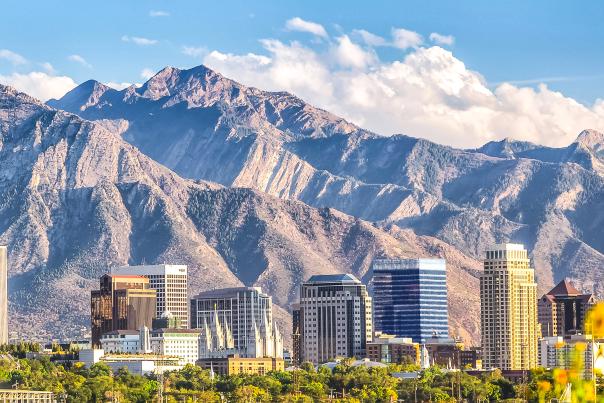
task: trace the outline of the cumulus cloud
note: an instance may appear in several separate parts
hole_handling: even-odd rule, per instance
[[[430,42],[431,41],[436,44],[441,45],[445,45],[449,46],[453,45],[454,41],[454,37],[451,35],[444,35],[434,32],[429,35]]]
[[[194,57],[196,58],[200,58],[206,55],[208,52],[207,48],[203,47],[187,46],[186,45],[182,47],[182,53],[188,56]]]
[[[84,66],[88,68],[92,68],[92,65],[86,61],[83,57],[77,54],[73,54],[73,55],[68,56],[68,60],[75,62]]]
[[[148,68],[144,68],[141,72],[140,75],[144,80],[148,80],[155,75],[155,73],[152,69]]]
[[[313,22],[304,20],[298,17],[295,17],[286,21],[286,29],[293,31],[307,32],[317,36],[325,38],[328,36],[326,31],[324,27],[320,24]]]
[[[166,11],[160,10],[152,10],[150,11],[149,12],[149,16],[152,17],[166,17],[170,16],[170,13]]]
[[[53,98],[57,99],[61,97],[76,86],[75,81],[69,77],[65,76],[56,76],[50,75],[44,72],[32,72],[25,74],[15,73],[8,75],[0,75],[0,83],[9,85],[25,93],[43,101]]]
[[[364,50],[357,44],[353,43],[347,35],[342,36],[337,38],[337,45],[332,47],[331,53],[336,63],[337,63],[343,67],[347,67],[357,69],[362,69],[374,63],[376,59],[375,53]]]
[[[120,39],[124,42],[130,42],[140,46],[149,46],[154,45],[158,43],[158,40],[142,37],[123,35]]]
[[[51,75],[53,75],[57,72],[56,71],[54,67],[51,63],[47,62],[42,62],[44,63],[40,63],[40,65],[45,71],[47,73]]]
[[[0,49],[0,59],[3,59],[9,62],[14,65],[20,65],[25,64],[28,62],[26,58],[17,53],[14,52],[7,49]]]
[[[419,33],[409,30],[401,28],[392,28],[392,34],[393,40],[392,45],[396,47],[404,50],[410,48],[416,48],[423,43],[423,37]]]
[[[543,85],[533,88],[504,83],[490,90],[481,74],[471,70],[451,52],[438,46],[420,47],[421,37],[405,34],[406,42],[398,45],[411,49],[401,60],[383,61],[370,52],[372,59],[346,35],[342,36],[324,53],[297,42],[285,43],[274,39],[261,41],[266,54],[227,54],[212,50],[204,59],[204,63],[231,78],[256,87],[269,90],[286,90],[296,94],[310,103],[342,116],[363,127],[384,135],[402,133],[460,147],[476,147],[488,141],[509,137],[554,146],[567,146],[583,128],[604,129],[604,99],[591,106],[586,106]],[[354,49],[353,56],[341,57],[334,62],[334,45]]]

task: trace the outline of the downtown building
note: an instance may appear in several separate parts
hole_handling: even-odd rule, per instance
[[[225,358],[230,355],[236,355],[242,358],[262,358],[267,357],[283,359],[283,339],[276,325],[273,321],[272,308],[272,298],[266,294],[258,287],[238,287],[232,288],[219,289],[202,292],[190,300],[191,323],[192,327],[202,330],[200,345],[200,359],[206,359]]]
[[[496,368],[503,370],[526,370],[534,368],[538,365],[538,337],[536,284],[527,251],[522,244],[502,244],[487,250],[484,262],[484,270],[480,277],[481,318],[483,367],[487,369]]]
[[[540,298],[538,304],[538,318],[541,328],[541,333],[543,337],[567,336],[580,334],[584,333],[584,323],[587,312],[596,302],[595,297],[591,294],[584,294],[577,290],[570,281],[565,279],[558,284],[551,290]]]
[[[123,275],[133,275],[146,277],[149,281],[149,288],[155,290],[157,294],[156,312],[155,317],[159,318],[169,313],[175,317],[179,322],[177,327],[182,328],[189,328],[189,315],[188,284],[187,265],[174,265],[160,264],[158,265],[149,265],[127,266],[118,267],[111,270],[112,274]]]
[[[304,362],[308,361],[317,364],[324,363],[340,357],[354,357],[361,358],[365,357],[367,345],[372,340],[372,300],[367,291],[366,287],[354,276],[350,274],[339,274],[335,275],[316,275],[301,284],[299,309],[295,314],[299,319],[300,345],[301,354],[300,361]]]
[[[91,343],[93,347],[99,347],[102,334],[117,330],[130,330],[135,331],[144,326],[150,327],[156,312],[156,291],[149,288],[149,280],[143,276],[123,275],[115,275],[107,274],[100,277],[100,289],[91,291],[91,324],[92,336]]]
[[[448,337],[449,326],[446,271],[446,262],[442,259],[375,259],[372,265],[373,304],[374,310],[374,326],[377,331],[392,335],[399,338],[411,338],[414,342],[423,343],[430,338],[437,336],[443,338]]]

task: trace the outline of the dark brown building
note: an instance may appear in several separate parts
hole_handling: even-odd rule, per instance
[[[574,335],[584,333],[583,328],[585,316],[589,308],[596,302],[595,297],[591,294],[583,294],[576,289],[571,282],[566,279],[562,281],[546,294],[541,297],[538,302],[538,320],[541,326],[541,332],[543,337]]]
[[[426,340],[425,345],[429,355],[431,365],[437,365],[441,367],[453,369],[458,369],[462,368],[461,363],[461,354],[464,348],[464,345],[456,340],[451,338],[443,338],[435,336]]]
[[[112,275],[108,274],[101,277],[100,282],[100,289],[91,292],[91,314],[92,344],[95,348],[100,345],[100,339],[103,334],[115,330],[138,330],[142,326],[151,327],[156,308],[156,291],[149,288],[149,280],[144,276],[121,275]]]
[[[292,309],[292,342],[293,346],[292,353],[292,364],[295,366],[300,366],[302,363],[302,348],[303,344],[301,339],[302,335],[302,328],[301,328],[303,321],[301,308],[299,304],[293,304]]]

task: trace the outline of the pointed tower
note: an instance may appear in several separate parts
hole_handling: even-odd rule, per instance
[[[283,358],[283,339],[281,334],[276,324],[274,324],[273,333],[273,353],[272,357],[277,358]]]
[[[200,358],[211,358],[211,352],[213,349],[213,345],[212,334],[209,326],[205,317],[203,317],[202,331],[200,335],[200,349],[199,354]]]
[[[260,358],[264,356],[263,347],[261,338],[260,333],[257,326],[255,322],[253,322],[251,330],[250,329],[245,355],[249,358]]]
[[[213,316],[212,331],[212,335],[214,344],[213,346],[215,350],[223,350],[225,347],[224,332],[220,323],[218,313],[215,307]]]
[[[425,345],[422,345],[421,349],[420,364],[420,368],[423,370],[430,368],[430,362],[429,353]]]

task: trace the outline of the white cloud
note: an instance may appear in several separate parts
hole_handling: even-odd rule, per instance
[[[166,11],[160,10],[152,10],[150,11],[149,12],[149,16],[152,17],[166,17],[170,16],[170,13]]]
[[[189,56],[197,58],[201,58],[207,54],[208,52],[207,48],[203,47],[188,46],[184,45],[186,46],[182,46],[182,53],[188,56]]]
[[[149,68],[145,68],[141,71],[140,75],[144,80],[148,80],[155,75],[155,72]]]
[[[393,28],[392,31],[393,42],[392,43],[393,46],[404,50],[410,48],[416,48],[423,43],[423,39],[421,35],[416,32],[409,30],[401,28]]]
[[[44,63],[40,63],[40,65],[45,71],[47,73],[51,75],[57,74],[56,73],[56,71],[54,67],[51,63],[47,62],[42,62]]]
[[[82,56],[75,54],[68,56],[68,60],[78,63],[88,68],[92,68],[92,65],[85,60]]]
[[[444,35],[434,32],[429,35],[429,39],[434,43],[440,45],[445,45],[450,46],[454,44],[455,38],[451,35]]]
[[[118,90],[122,90],[129,87],[134,84],[127,82],[116,82],[110,81],[104,84],[114,89]],[[140,86],[140,84],[135,83],[136,86]]]
[[[286,21],[286,29],[293,31],[307,32],[317,36],[325,38],[328,36],[326,31],[324,27],[320,24],[313,22],[304,20],[298,17],[295,17]]]
[[[370,46],[384,46],[388,45],[387,41],[382,37],[362,29],[353,29],[353,34],[360,36],[365,43]]]
[[[267,90],[286,90],[296,94],[310,103],[344,117],[366,128],[385,135],[402,133],[460,147],[472,147],[481,145],[488,141],[510,137],[552,146],[561,146],[569,144],[581,130],[587,128],[604,130],[604,100],[599,100],[592,106],[586,106],[542,84],[535,89],[504,83],[491,90],[481,75],[469,69],[449,51],[437,46],[413,48],[402,60],[382,61],[377,57],[369,64],[363,56],[342,59],[339,63],[333,63],[333,59],[298,42],[287,44],[277,40],[262,40],[267,55],[252,54],[238,55],[212,51],[204,59],[204,63],[231,78]],[[340,46],[342,42],[354,47],[341,37],[334,46]],[[327,51],[333,58],[333,47]]]
[[[69,77],[65,76],[55,76],[42,72],[31,72],[26,74],[13,73],[9,75],[0,75],[0,82],[4,84],[9,85],[38,99],[45,101],[51,98],[59,98],[76,86],[75,81]]]
[[[125,42],[130,42],[140,46],[147,46],[154,45],[158,43],[158,40],[141,37],[125,35],[121,37],[121,40]]]
[[[373,64],[376,60],[376,55],[372,52],[366,51],[358,45],[352,42],[346,34],[337,38],[337,45],[332,47],[331,52],[332,56],[336,63],[341,66],[356,69],[361,69]]]
[[[8,61],[14,65],[20,65],[25,64],[29,61],[25,58],[19,54],[14,52],[7,49],[0,49],[0,59],[3,59]]]

